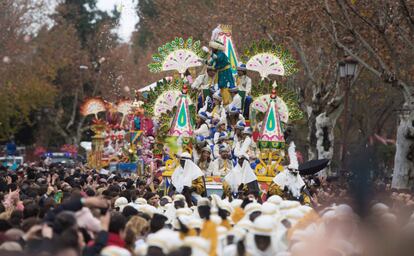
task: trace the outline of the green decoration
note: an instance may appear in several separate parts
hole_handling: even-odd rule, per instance
[[[175,69],[171,66],[178,68],[194,65],[197,58],[202,59],[206,58],[207,53],[202,50],[200,41],[195,41],[190,37],[186,40],[177,37],[173,41],[169,42],[162,46],[158,48],[158,53],[154,54],[152,58],[154,62],[147,65],[150,71],[150,72],[157,73],[163,71],[168,66],[170,66],[170,69],[167,68],[167,70]],[[172,61],[171,57],[175,57],[173,55],[169,55],[179,50],[185,50],[180,53],[186,54],[187,52],[186,58],[180,59],[175,59]],[[193,62],[188,62],[188,58],[192,57]],[[169,62],[170,60],[171,64],[166,65],[166,62]]]
[[[267,40],[260,40],[259,42],[253,42],[250,46],[245,49],[243,54],[241,58],[246,64],[250,58],[255,55],[261,53],[269,53],[273,54],[277,57],[282,61],[285,72],[285,76],[289,76],[297,72],[299,70],[295,66],[296,62],[288,50],[281,45],[277,45]]]
[[[174,90],[178,90],[181,91],[183,84],[183,80],[180,78],[176,78],[172,80],[168,80],[164,79],[160,81],[158,81],[156,86],[148,91],[147,94],[146,98],[145,103],[143,106],[145,113],[149,116],[153,116],[154,114],[154,105],[157,99],[160,95],[166,91]],[[192,101],[193,102],[197,102],[197,91],[195,90],[188,90],[188,95]]]

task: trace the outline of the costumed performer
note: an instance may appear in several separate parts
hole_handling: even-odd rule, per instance
[[[237,68],[237,74],[236,83],[242,95],[243,93],[245,97],[244,105],[244,109],[243,114],[246,119],[249,119],[249,111],[250,105],[253,99],[251,95],[252,82],[251,77],[247,76],[247,72],[246,65],[242,63],[241,62]]]
[[[233,76],[229,59],[223,51],[225,50],[223,43],[217,40],[213,40],[215,41],[210,41],[209,45],[212,50],[211,58],[208,62],[208,65],[213,67],[218,73],[218,86],[220,90],[223,100],[223,104],[226,105],[230,104],[231,98],[228,89],[235,86],[235,84]]]
[[[209,170],[209,174],[213,176],[219,176],[224,177],[233,167],[231,159],[231,154],[229,146],[226,144],[222,144],[224,145],[220,145],[219,152],[219,157],[213,161],[210,165]]]
[[[304,181],[300,175],[298,169],[298,162],[295,150],[295,145],[292,141],[289,146],[288,152],[290,163],[285,169],[277,174],[269,187],[268,196],[277,195],[281,196],[284,200],[295,200],[307,205],[311,204],[310,194],[306,187],[306,185]]]
[[[211,67],[207,67],[207,69],[205,73],[199,75],[191,85],[192,90],[193,89],[198,90],[198,109],[200,109],[203,105],[205,101],[206,97],[208,97],[209,94],[210,96],[210,88],[214,86],[215,82],[214,83],[216,71]]]
[[[171,177],[171,180],[173,187],[170,192],[175,190],[175,192],[182,193],[186,198],[187,204],[192,205],[193,200],[195,202],[205,194],[204,174],[200,168],[191,160],[191,156],[188,152],[184,152],[179,155],[179,159],[180,163],[175,169]]]
[[[231,196],[240,192],[259,193],[259,188],[256,176],[250,165],[249,160],[249,155],[242,155],[238,157],[237,164],[232,169],[224,178],[223,187],[223,191],[227,198],[231,198]]]

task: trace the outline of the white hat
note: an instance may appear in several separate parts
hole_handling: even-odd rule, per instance
[[[278,213],[278,209],[277,206],[272,203],[266,202],[264,202],[261,207],[261,211],[263,215],[268,215],[272,216]]]
[[[382,203],[377,203],[375,204],[371,207],[371,209],[372,213],[377,215],[381,215],[387,213],[389,211],[389,207],[386,205]]]
[[[115,200],[114,205],[115,208],[119,208],[119,211],[122,212],[124,207],[127,206],[128,202],[128,200],[124,197],[120,197]]]
[[[142,198],[137,198],[134,202],[134,203],[139,205],[143,205],[147,204],[147,203],[146,199]]]
[[[207,198],[203,198],[205,197],[201,198],[197,201],[197,206],[210,206],[211,204],[209,199]]]
[[[250,230],[251,233],[255,235],[270,236],[275,233],[275,228],[276,226],[274,220],[275,219],[270,216],[266,215],[261,215],[254,220],[252,228]]]
[[[395,224],[397,223],[397,219],[396,215],[395,215],[391,213],[386,213],[382,215],[381,216],[381,221],[386,224]]]
[[[238,222],[237,223],[235,226],[235,227],[242,228],[246,230],[250,230],[252,228],[253,224],[248,218],[244,218],[242,219]]]
[[[213,95],[213,99],[215,99],[221,101],[222,99],[220,92],[221,91],[216,91]]]
[[[205,151],[211,153],[211,149],[210,146],[206,146],[202,148],[201,151]]]
[[[299,211],[300,210],[305,214],[307,214],[311,212],[314,212],[314,209],[311,207],[306,205],[302,205],[299,207]]]
[[[247,233],[247,230],[243,228],[239,227],[235,227],[237,226],[233,227],[233,229],[229,231],[229,234],[234,236],[236,241],[239,241],[244,239]]]
[[[233,199],[231,203],[230,203],[232,208],[234,209],[238,207],[242,207],[241,206],[243,202],[243,200],[239,199],[234,199],[234,201]]]
[[[251,135],[252,133],[252,129],[249,127],[245,127],[243,131],[243,134],[247,134]]]
[[[226,151],[230,151],[230,149],[228,145],[227,144],[223,144],[219,146],[219,153]]]
[[[152,218],[155,212],[156,213],[157,213],[157,209],[154,206],[147,204],[143,205],[141,205],[138,207],[138,211],[139,211],[148,215]]]
[[[181,201],[179,200],[185,201],[186,199],[184,195],[180,194],[176,194],[174,195],[173,196],[173,201]]]
[[[190,255],[204,256],[205,254],[205,256],[209,255],[210,251],[210,242],[207,240],[201,237],[193,236],[189,236],[185,238],[183,243],[186,247],[187,246],[191,247],[192,251],[192,254]]]
[[[214,41],[210,41],[209,43],[209,47],[215,49],[219,50],[224,51],[224,44],[222,42],[215,40]]]
[[[344,204],[340,204],[334,208],[336,218],[345,218],[354,216],[354,213],[352,209],[349,205]]]
[[[169,229],[161,229],[155,233],[151,234],[148,235],[147,240],[147,245],[150,246],[154,246],[159,248],[162,249],[163,253],[167,254],[176,249],[180,247],[182,244],[180,237],[178,232],[173,231]]]
[[[105,246],[100,253],[101,256],[130,256],[131,254],[127,249],[117,246]]]
[[[193,217],[188,221],[188,227],[190,228],[197,229],[201,229],[203,225],[203,221],[199,218]]]
[[[191,208],[180,208],[176,210],[176,215],[179,216],[184,216],[184,215],[188,216],[192,215],[193,212]]]
[[[266,202],[272,203],[276,205],[277,206],[281,205],[280,204],[283,200],[280,196],[276,195],[272,195],[272,196],[268,198]]]
[[[247,216],[256,211],[261,211],[261,204],[257,203],[253,203],[255,202],[251,203],[250,203],[246,205],[244,209],[245,215],[246,216]]]
[[[279,205],[279,209],[282,211],[288,210],[299,207],[301,206],[300,202],[292,200],[283,200]]]
[[[191,159],[191,155],[187,152],[182,152],[179,156],[179,158],[184,159]]]
[[[322,219],[323,221],[328,222],[335,218],[335,211],[333,210],[330,210],[326,211],[324,214],[323,212]]]
[[[285,218],[291,221],[296,222],[300,220],[300,219],[304,217],[304,213],[298,208],[293,208],[295,209],[290,209],[284,212],[284,218]]]

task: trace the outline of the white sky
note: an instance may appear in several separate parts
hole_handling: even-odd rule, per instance
[[[102,10],[109,11],[113,10],[114,6],[116,6],[117,10],[121,12],[120,22],[119,27],[117,32],[123,42],[129,42],[130,37],[135,28],[135,25],[138,23],[139,19],[136,13],[135,8],[137,5],[138,0],[98,0],[97,7]]]

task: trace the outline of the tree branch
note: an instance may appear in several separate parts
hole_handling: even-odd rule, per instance
[[[71,117],[65,129],[68,130],[74,123],[76,117],[78,102],[79,93],[79,89],[77,87],[75,94],[75,96],[73,104]]]

